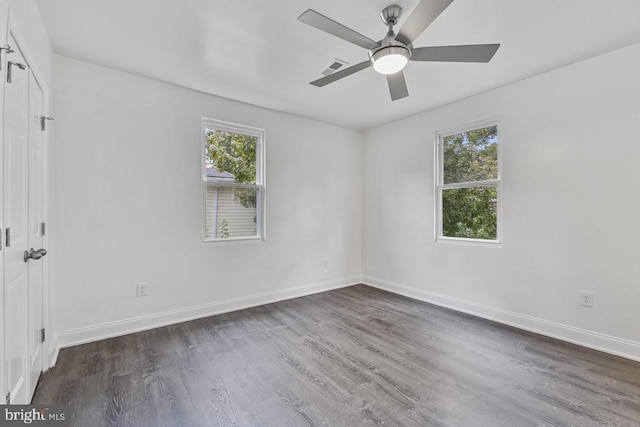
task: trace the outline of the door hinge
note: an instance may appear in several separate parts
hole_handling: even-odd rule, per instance
[[[41,116],[40,118],[41,130],[42,131],[46,131],[46,121],[50,121],[55,119],[52,117]]]
[[[0,231],[0,252],[3,248],[3,247],[2,243],[3,239],[1,228]]]
[[[12,83],[12,66],[15,66],[22,70],[26,70],[26,65],[20,63],[8,61],[7,78],[7,83]]]
[[[45,236],[46,232],[46,223],[42,222],[44,223],[41,223],[41,236]]]
[[[5,230],[5,247],[7,248],[11,246],[10,233],[10,229],[8,226]]]
[[[0,46],[0,58],[2,53],[3,49],[8,54],[12,53],[15,51],[7,44],[3,46]],[[2,69],[2,62],[0,59],[0,72]]]
[[[46,332],[45,328],[42,328],[41,331],[41,343],[44,343],[46,339]]]
[[[6,404],[9,405],[10,405],[11,399],[11,393],[9,392],[7,392],[6,397]]]

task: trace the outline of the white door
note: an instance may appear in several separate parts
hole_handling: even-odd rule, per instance
[[[44,100],[44,94],[33,74],[29,70],[29,110],[28,157],[29,161],[28,176],[29,187],[28,194],[28,248],[38,250],[43,248],[43,230],[44,212],[43,208],[44,196],[43,191],[44,185],[43,178],[44,142],[41,118],[44,114],[43,104]],[[29,400],[33,394],[43,366],[43,348],[41,336],[43,325],[43,306],[44,260],[31,258],[28,262],[28,346],[29,368]]]
[[[5,227],[4,280],[5,372],[5,388],[10,394],[10,403],[23,404],[29,402],[27,359],[28,315],[28,264],[24,262],[24,252],[29,243],[28,212],[28,70],[20,68],[19,64],[23,66],[27,64],[11,35],[8,41],[14,52],[7,55],[3,66],[11,67],[11,83],[5,84],[4,125],[4,223]]]

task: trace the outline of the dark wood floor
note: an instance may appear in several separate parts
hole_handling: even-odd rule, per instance
[[[56,367],[44,375],[36,391],[34,403],[71,405],[73,426],[263,426],[511,426],[640,426],[640,364],[426,304],[361,285],[61,350]]]

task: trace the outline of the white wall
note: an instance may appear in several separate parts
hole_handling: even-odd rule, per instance
[[[637,164],[640,154],[640,45],[636,45],[491,91],[365,133],[363,189],[363,273],[367,283],[562,338],[640,359],[640,242],[640,169]],[[502,116],[503,172],[503,248],[472,247],[434,242],[434,138],[436,130],[495,115]],[[578,290],[595,291],[595,307],[591,309],[578,306]]]
[[[55,204],[57,237],[56,280],[57,321],[63,345],[278,298],[360,282],[361,265],[361,217],[362,135],[356,132],[130,75],[63,57],[56,57],[55,105],[56,109]],[[249,125],[266,129],[267,193],[267,241],[202,245],[202,201],[200,167],[200,120],[202,116]],[[149,282],[149,297],[136,298],[136,282]],[[329,258],[330,268],[323,269],[324,256]],[[318,285],[306,288],[291,289],[306,285]]]

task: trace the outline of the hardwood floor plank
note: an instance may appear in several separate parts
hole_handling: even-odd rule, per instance
[[[555,340],[361,285],[183,323],[61,350],[57,366],[42,376],[33,403],[70,404],[73,426],[192,426],[312,426],[471,426],[475,427],[518,426],[640,426],[640,363]]]

